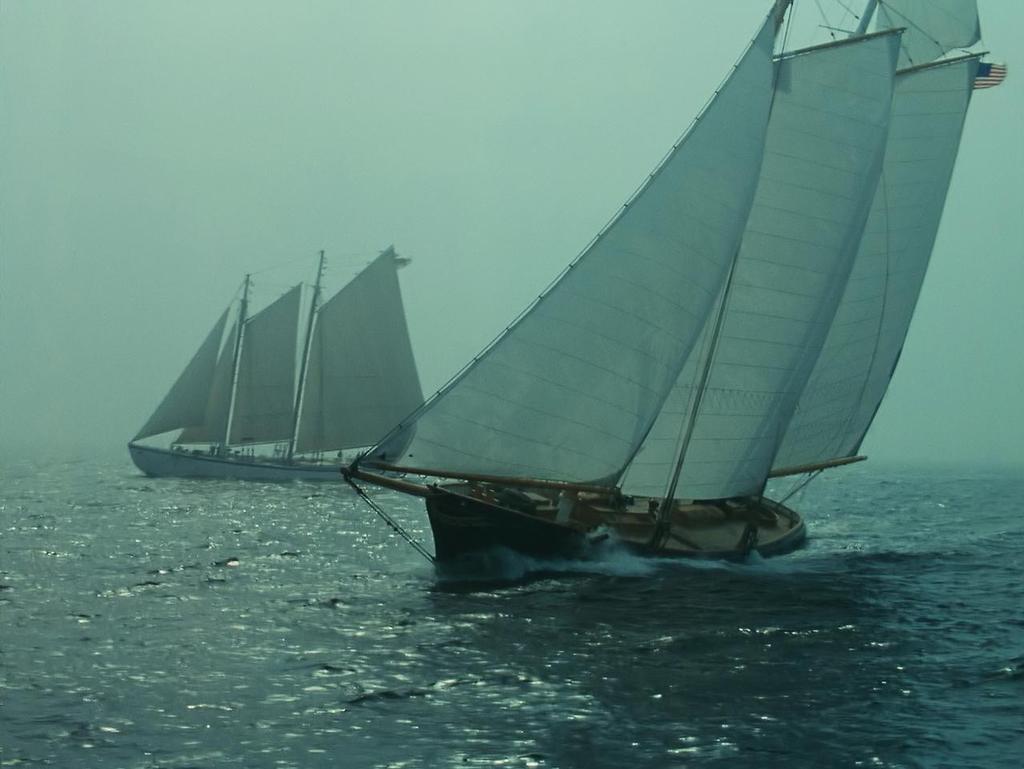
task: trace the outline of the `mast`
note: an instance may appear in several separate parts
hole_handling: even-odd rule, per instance
[[[299,424],[300,408],[302,401],[312,336],[312,331],[317,309],[320,292],[322,275],[324,267],[325,254],[324,250],[320,250],[318,268],[311,299],[304,343],[302,349],[302,357],[300,365],[293,416],[292,430],[286,457],[290,461],[293,457],[296,445]]]
[[[868,0],[867,5],[861,15],[859,24],[855,32],[851,34],[851,37],[859,36],[864,34],[877,7],[879,0]]]
[[[683,431],[678,452],[669,484],[657,514],[657,521],[652,538],[652,543],[656,546],[668,535],[671,524],[671,510],[686,454],[693,435],[717,350],[720,335],[728,303],[732,293],[733,281],[740,255],[740,245],[736,246],[722,290],[721,297],[715,314],[705,358],[701,367],[699,379]],[[776,0],[773,16],[774,34],[777,39],[784,22],[786,14],[793,0]],[[774,92],[769,107],[770,117],[774,96]]]
[[[221,446],[220,453],[224,452],[228,446],[236,395],[237,379],[245,324],[247,316],[248,296],[251,280],[251,274],[246,274],[243,285],[243,291],[240,303],[238,323],[231,375],[231,386],[228,410],[228,416],[225,426],[224,440]]]
[[[669,532],[672,508],[679,479],[688,448],[693,435],[717,349],[721,331],[739,257],[740,250],[738,246],[722,291],[722,296],[717,310],[699,380],[687,420],[669,485],[658,511],[657,522],[652,539],[652,544],[659,546]]]
[[[790,5],[792,5],[793,0],[776,0],[775,7],[773,11],[773,18],[776,36],[781,27],[785,18],[785,15]]]

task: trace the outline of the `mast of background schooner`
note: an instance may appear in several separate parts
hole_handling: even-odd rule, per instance
[[[310,301],[309,311],[302,352],[302,358],[299,368],[299,380],[296,391],[292,432],[287,451],[287,459],[290,461],[294,455],[299,423],[299,418],[305,381],[308,365],[310,346],[312,339],[312,331],[319,303],[321,283],[324,267],[324,251],[320,250],[317,272]]]

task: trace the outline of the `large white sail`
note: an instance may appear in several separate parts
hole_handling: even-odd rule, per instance
[[[319,309],[311,342],[296,445],[296,452],[335,450],[372,445],[391,428],[420,405],[423,399],[408,332],[398,279],[395,251],[388,249]]]
[[[668,408],[623,481],[627,493],[663,495],[673,480],[679,452],[685,451],[676,496],[692,499],[721,498],[760,492],[794,406],[827,333],[852,264],[879,177],[887,133],[899,34],[891,32],[796,52],[781,58],[761,177],[721,318],[709,318],[708,339],[712,361],[700,399],[690,397],[689,388],[699,385],[696,373],[707,365],[703,360],[684,369]]]
[[[768,21],[709,106],[627,206],[541,299],[455,380],[371,453],[371,460],[457,472],[613,484],[649,429],[716,299],[737,249],[757,181],[771,96],[773,25]]]
[[[189,363],[172,386],[170,390],[133,440],[137,440],[172,430],[202,424],[211,387],[228,310],[225,310]]]
[[[898,359],[925,276],[951,178],[978,61],[972,57],[910,70],[897,76],[893,113],[883,172],[852,273],[821,354],[774,463],[777,468],[801,466],[855,453],[880,403]]]
[[[297,285],[269,306],[246,322],[236,381],[235,398],[230,430],[230,444],[282,441],[290,440],[293,426],[298,318],[301,295],[301,285]]]
[[[899,67],[908,67],[926,64],[956,49],[969,47],[980,40],[980,27],[976,0],[880,0],[876,13],[875,26],[880,29],[905,28],[901,45]]]
[[[235,347],[237,336],[237,320],[226,337],[215,368],[210,391],[201,425],[186,427],[175,443],[189,444],[194,443],[223,443],[226,438],[227,421],[230,404]]]
[[[622,479],[622,488],[628,494],[658,497],[664,495],[675,473],[682,442],[700,386],[701,369],[710,350],[713,317],[705,326],[698,341],[688,358],[652,427]]]

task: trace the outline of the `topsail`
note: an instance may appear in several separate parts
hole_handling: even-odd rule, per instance
[[[875,28],[880,29],[904,28],[899,64],[900,68],[924,65],[943,56],[950,51],[969,47],[980,40],[981,34],[976,0],[879,0],[875,18]]]

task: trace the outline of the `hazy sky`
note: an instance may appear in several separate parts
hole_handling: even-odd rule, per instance
[[[379,250],[392,243],[414,262],[400,273],[424,390],[432,392],[491,339],[576,255],[646,176],[720,83],[759,25],[769,0],[622,2],[523,0],[269,2],[0,0],[0,453],[116,454],[146,419],[238,287],[243,273],[286,265],[257,276],[257,296],[269,301],[291,283],[311,278],[318,249],[327,249],[329,286],[339,287]],[[979,0],[985,46],[1011,69],[1004,86],[975,94],[932,265],[903,358],[865,449],[880,459],[1024,462],[1024,63],[1012,60],[1024,22],[1021,0]],[[800,0],[796,43],[820,42],[818,3]],[[832,25],[850,24],[837,0],[819,0]]]

